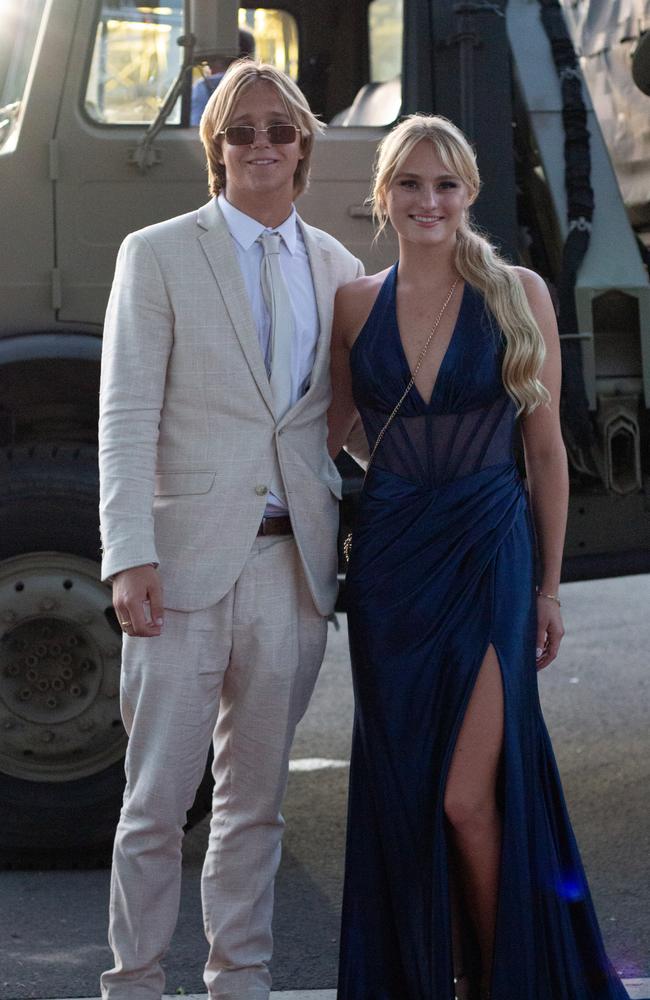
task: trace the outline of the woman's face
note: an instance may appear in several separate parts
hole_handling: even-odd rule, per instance
[[[469,190],[466,184],[456,175],[446,170],[437,155],[433,143],[426,139],[420,141],[413,149],[392,181],[386,195],[386,205],[390,221],[400,238],[425,246],[453,245],[464,212],[471,202]]]

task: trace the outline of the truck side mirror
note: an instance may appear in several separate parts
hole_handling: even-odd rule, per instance
[[[650,30],[642,34],[634,52],[632,59],[632,77],[637,87],[645,94],[650,96]]]
[[[213,57],[230,59],[239,57],[238,18],[239,0],[186,0],[186,10],[189,15],[189,30],[194,37],[193,58],[194,63],[204,62]]]

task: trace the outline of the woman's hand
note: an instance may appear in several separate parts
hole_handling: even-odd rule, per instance
[[[564,631],[560,607],[552,598],[539,594],[537,598],[537,635],[536,664],[538,672],[549,665],[557,656]]]

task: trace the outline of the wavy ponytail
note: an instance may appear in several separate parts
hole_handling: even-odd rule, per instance
[[[455,265],[460,275],[482,293],[487,306],[503,332],[506,344],[502,366],[502,377],[505,388],[517,406],[517,413],[531,413],[538,406],[550,402],[550,395],[538,377],[546,355],[545,343],[538,325],[530,309],[524,288],[516,270],[502,260],[487,239],[466,223],[457,232]]]

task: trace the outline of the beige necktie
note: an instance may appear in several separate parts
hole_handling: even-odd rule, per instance
[[[292,347],[294,336],[294,320],[289,294],[280,265],[280,254],[281,238],[280,234],[264,232],[259,238],[264,254],[261,265],[261,284],[263,296],[271,318],[269,355],[270,361],[270,383],[273,394],[276,420],[280,420],[291,406],[291,373]]]
[[[264,254],[261,265],[261,287],[271,320],[269,349],[268,354],[270,365],[270,383],[273,395],[276,422],[280,420],[291,406],[291,374],[292,348],[295,327],[289,292],[280,267],[280,258],[281,236],[276,233],[263,232],[259,238]],[[272,478],[271,491],[281,502],[286,503],[285,491],[278,469]]]

